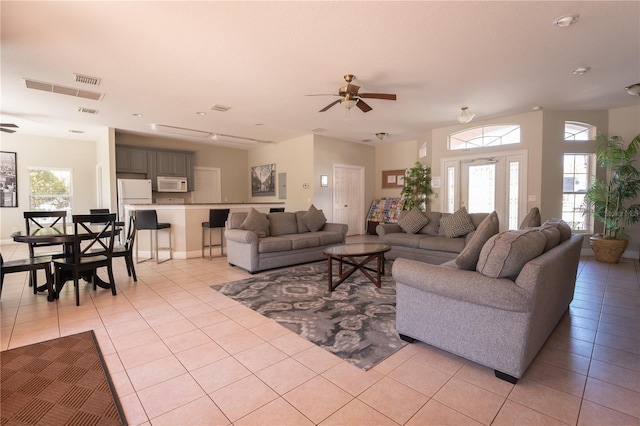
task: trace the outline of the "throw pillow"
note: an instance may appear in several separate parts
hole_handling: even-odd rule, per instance
[[[493,236],[485,244],[482,249],[479,257],[476,270],[484,275],[493,278],[506,278],[515,279],[526,263],[543,253],[546,243],[546,238],[542,233],[536,230],[516,230],[514,231],[506,231]]]
[[[548,226],[542,226],[538,228],[538,229],[545,237],[547,239],[544,251],[545,252],[553,248],[559,244],[561,239],[561,234],[558,228],[554,226],[546,225]]]
[[[405,214],[401,216],[398,220],[398,225],[407,233],[414,234],[421,230],[429,221],[429,219],[423,215],[423,213],[418,209],[414,207],[414,208]]]
[[[540,212],[538,207],[533,207],[525,217],[520,224],[519,229],[522,230],[528,227],[537,227],[541,226],[541,219]]]
[[[473,235],[467,243],[465,247],[455,259],[456,264],[459,269],[468,270],[475,270],[482,249],[485,244],[491,237],[499,232],[499,220],[496,212],[494,211],[481,222]]]
[[[441,217],[440,222],[441,227],[444,229],[445,236],[448,238],[453,238],[465,235],[475,230],[475,227],[470,217],[467,212],[465,207],[463,207],[451,215]]]
[[[239,228],[241,229],[255,232],[260,238],[268,236],[269,226],[269,222],[265,214],[259,212],[252,207],[247,216]]]
[[[570,226],[564,220],[557,218],[551,218],[545,222],[542,226],[551,225],[557,227],[560,232],[561,237],[559,242],[563,242],[571,237],[572,230]]]
[[[315,232],[319,231],[324,225],[327,221],[325,216],[323,212],[319,210],[312,204],[309,208],[307,212],[302,216],[302,220],[304,224],[308,227],[310,231]]]

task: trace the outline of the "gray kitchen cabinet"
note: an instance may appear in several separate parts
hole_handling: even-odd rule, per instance
[[[123,146],[116,146],[116,172],[129,173],[137,173],[146,174],[148,165],[147,150],[138,148]]]
[[[156,172],[157,176],[187,177],[187,162],[186,153],[182,152],[160,151],[156,151]]]

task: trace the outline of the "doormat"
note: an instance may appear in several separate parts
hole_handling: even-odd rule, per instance
[[[223,294],[274,320],[315,344],[364,370],[369,369],[405,345],[398,335],[395,328],[396,302],[395,284],[390,274],[390,263],[386,268],[387,275],[383,276],[381,288],[377,288],[358,270],[332,292],[327,291],[328,284],[327,262],[319,262],[282,270],[251,278],[211,287]]]
[[[1,424],[40,425],[127,425],[126,420],[93,331],[93,330],[77,334],[0,352],[1,370],[1,394],[0,398]]]

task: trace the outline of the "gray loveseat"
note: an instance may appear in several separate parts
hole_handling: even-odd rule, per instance
[[[259,213],[268,220],[267,228],[260,238],[259,231],[241,228],[249,213],[245,212],[231,212],[226,225],[225,235],[227,246],[227,259],[229,264],[243,268],[252,273],[269,269],[327,259],[323,252],[327,247],[345,242],[348,228],[346,224],[326,223],[318,227],[317,231],[311,231],[303,219],[308,212],[304,211],[295,212]]]
[[[376,229],[380,242],[390,245],[392,249],[385,254],[385,258],[393,260],[400,257],[435,264],[441,264],[457,257],[459,253],[463,250],[468,242],[474,236],[474,230],[463,236],[448,238],[440,224],[441,218],[451,216],[451,213],[427,212],[422,214],[428,219],[428,223],[422,227],[415,233],[409,233],[404,231],[399,223],[379,224]],[[470,213],[469,216],[475,229],[490,213]],[[403,216],[410,213],[403,211],[399,217],[399,222],[403,221]]]
[[[454,260],[439,266],[400,258],[393,263],[392,274],[397,284],[397,332],[407,341],[418,340],[494,369],[497,377],[515,383],[524,373],[569,306],[573,296],[583,237],[560,228],[562,236],[550,237],[562,242],[555,246],[547,240],[541,254],[529,260],[518,270],[506,271],[511,277],[502,277],[504,268],[513,267],[505,256],[518,256],[532,245],[528,242],[519,246],[512,241],[501,247],[497,244],[508,235],[528,234],[537,230],[508,231],[512,234],[500,233],[489,239],[482,248],[476,270],[460,270]]]

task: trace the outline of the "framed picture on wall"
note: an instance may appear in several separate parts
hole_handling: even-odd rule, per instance
[[[0,197],[0,207],[18,207],[17,188],[17,154],[14,152],[10,152],[0,151],[0,186],[1,192]]]
[[[276,167],[275,163],[271,164],[251,167],[251,178],[252,196],[275,196],[275,188],[276,184],[275,179]]]

